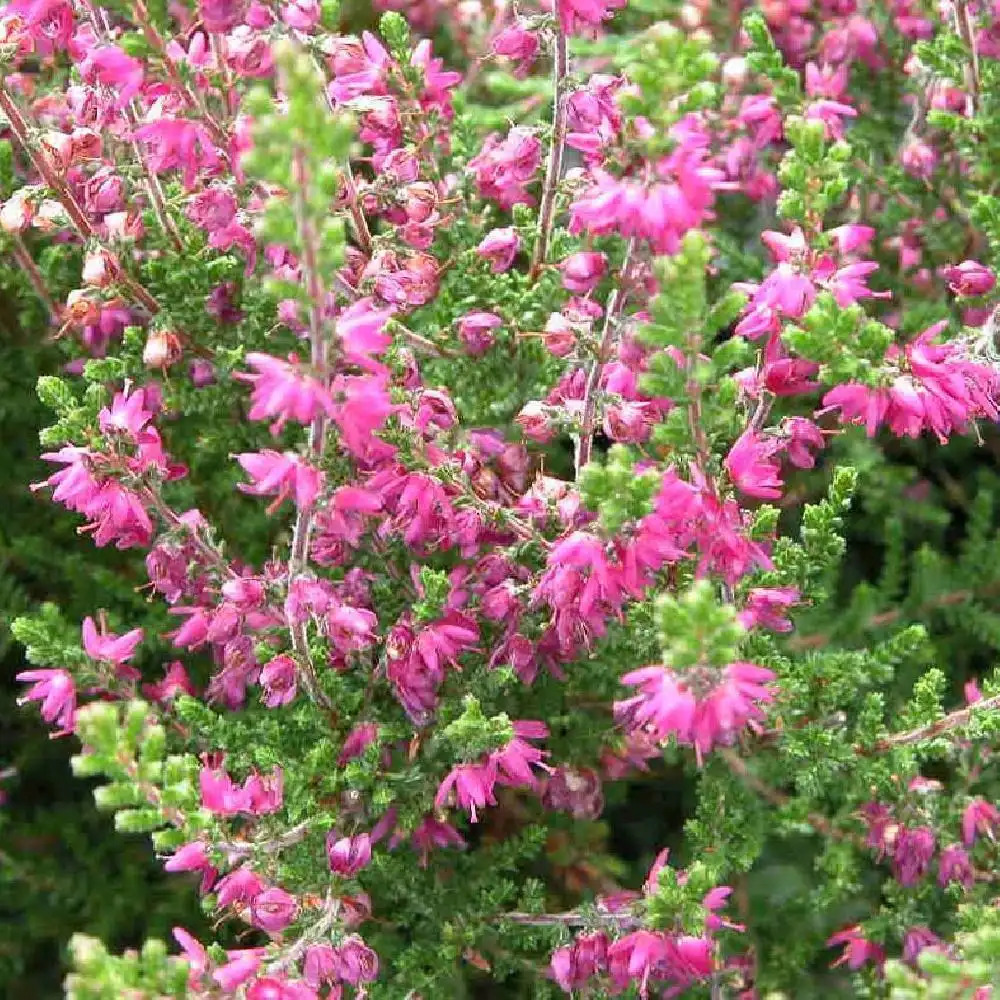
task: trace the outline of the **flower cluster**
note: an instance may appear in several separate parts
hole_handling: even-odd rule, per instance
[[[915,693],[912,728],[890,733],[877,687],[890,665],[917,654],[903,639],[864,662],[793,633],[834,566],[855,473],[829,469],[828,445],[853,431],[945,442],[999,421],[1000,368],[986,347],[995,272],[913,218],[877,222],[889,199],[852,149],[853,127],[867,109],[857,77],[880,72],[905,49],[911,82],[935,24],[904,0],[887,5],[888,28],[844,3],[768,2],[740,28],[726,23],[728,61],[712,55],[717,11],[705,1],[635,36],[638,60],[617,56],[591,75],[590,40],[615,27],[627,0],[565,0],[527,5],[434,3],[386,4],[378,33],[339,34],[329,4],[210,1],[151,10],[138,0],[111,14],[90,3],[13,0],[0,11],[6,65],[0,105],[17,156],[0,226],[67,353],[66,371],[39,386],[56,415],[41,458],[60,468],[34,487],[71,512],[96,545],[144,552],[150,618],[115,633],[95,608],[78,643],[48,621],[19,680],[59,736],[79,736],[78,772],[108,779],[96,794],[124,831],[150,831],[168,872],[197,872],[207,912],[250,929],[249,946],[228,950],[177,927],[190,996],[255,1000],[448,994],[461,970],[527,966],[562,989],[673,996],[705,983],[753,998],[758,955],[721,911],[746,895],[732,890],[763,852],[763,826],[812,830],[893,879],[905,934],[856,926],[823,936],[851,970],[881,966],[892,947],[910,964],[949,934],[956,895],[976,893],[1000,819],[986,792],[989,749],[968,737],[963,800],[938,794],[910,745],[953,738],[990,699],[928,721],[927,690]],[[609,786],[634,780],[665,755],[700,776],[693,866],[677,872],[660,855],[640,894],[562,844],[566,828],[596,828]],[[897,171],[921,198],[935,178],[977,176],[969,152],[927,131],[916,114]],[[941,47],[972,38],[976,74],[997,25],[981,10]],[[451,21],[460,73],[411,33]],[[552,66],[551,126],[538,124],[526,75]],[[548,914],[530,871],[564,881],[575,911]],[[517,941],[515,960],[497,926],[546,928]],[[927,83],[934,108],[976,109]],[[746,218],[771,220],[747,240]]]

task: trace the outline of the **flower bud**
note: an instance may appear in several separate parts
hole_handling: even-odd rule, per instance
[[[23,188],[13,194],[3,205],[0,209],[0,229],[9,233],[19,233],[24,231],[31,222],[34,215],[34,208],[29,195]]]
[[[120,266],[116,257],[105,248],[89,251],[85,256],[82,273],[82,283],[98,288],[106,288],[114,282],[120,273]]]
[[[941,273],[944,278],[948,281],[951,291],[960,296],[980,296],[992,291],[996,284],[996,278],[991,270],[978,262],[969,259],[955,266],[944,268]]]
[[[331,871],[343,877],[350,877],[356,874],[369,864],[372,856],[371,839],[366,832],[353,837],[338,837],[332,830],[327,839],[326,850]]]
[[[179,339],[176,334],[162,330],[151,330],[148,334],[142,357],[143,362],[146,367],[163,369],[169,367],[178,361],[182,353]]]
[[[34,227],[43,232],[49,232],[67,225],[69,221],[68,215],[60,202],[51,199],[47,199],[41,202],[33,219]]]

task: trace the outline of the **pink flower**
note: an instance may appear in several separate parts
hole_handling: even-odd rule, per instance
[[[971,847],[975,842],[977,838],[983,836],[992,839],[995,830],[1000,824],[1000,812],[991,804],[980,798],[976,798],[969,803],[963,812],[962,821],[962,833],[963,841],[967,847]]]
[[[136,649],[143,639],[144,633],[140,627],[118,637],[112,633],[98,632],[94,620],[90,617],[86,617],[82,627],[82,640],[85,652],[92,659],[120,665],[128,661],[134,654]]]
[[[743,726],[764,717],[760,705],[773,699],[773,691],[766,685],[775,678],[770,670],[746,662],[735,662],[720,670],[708,667],[688,669],[682,676],[663,666],[649,666],[624,674],[622,683],[640,688],[640,694],[614,705],[616,717],[631,730],[644,730],[661,743],[673,735],[679,744],[694,746],[698,761],[716,745],[728,745]]]
[[[634,981],[638,986],[640,998],[647,998],[649,981],[654,971],[667,956],[667,936],[661,933],[644,930],[637,930],[618,939],[609,945],[607,952],[609,976],[616,989],[621,991]]]
[[[206,31],[215,34],[225,34],[244,21],[246,5],[245,0],[198,0],[198,10],[201,16]]]
[[[996,285],[996,278],[991,270],[975,261],[967,260],[957,265],[942,269],[942,276],[949,282],[949,287],[956,295],[968,297],[984,295],[993,290]]]
[[[150,169],[158,174],[176,168],[182,171],[184,183],[188,189],[192,188],[200,172],[213,170],[220,165],[220,157],[205,126],[192,120],[164,117],[140,126],[134,131],[134,139],[148,145],[146,162]]]
[[[342,767],[350,761],[355,759],[363,754],[366,748],[378,738],[378,725],[373,722],[359,723],[346,737],[338,758],[338,766]]]
[[[81,75],[85,82],[102,85],[117,95],[116,107],[121,108],[140,92],[144,79],[142,64],[117,47],[108,45],[91,49],[79,65]]]
[[[243,453],[236,456],[240,464],[253,480],[252,484],[239,484],[238,488],[245,493],[260,496],[277,496],[268,509],[270,513],[292,496],[297,507],[304,509],[311,506],[321,490],[324,478],[323,473],[296,456],[288,454],[280,454],[272,450],[265,450],[258,453]]]
[[[581,251],[570,255],[559,264],[563,277],[563,286],[572,293],[581,295],[586,294],[595,288],[607,271],[608,265],[607,255],[599,252]]]
[[[350,935],[338,949],[339,978],[348,983],[355,986],[362,982],[370,982],[376,979],[378,975],[378,956],[358,935]]]
[[[912,828],[903,827],[897,833],[892,848],[894,874],[901,885],[909,887],[917,884],[926,873],[935,853],[936,841],[934,831],[927,826]]]
[[[772,459],[780,447],[780,440],[762,437],[750,428],[735,442],[723,464],[736,487],[746,495],[766,499],[777,499],[781,497],[783,484],[780,474],[780,465]]]
[[[390,309],[377,309],[372,298],[362,298],[353,303],[340,314],[336,321],[336,329],[347,358],[362,364],[370,362],[371,356],[382,354],[392,341],[392,337],[384,332],[385,327],[394,312]]]
[[[31,701],[41,701],[41,717],[48,723],[56,723],[60,730],[53,735],[65,735],[73,732],[76,703],[76,694],[75,683],[72,677],[65,669],[32,669],[17,673],[16,680],[33,684],[26,693],[18,699],[19,706]]]
[[[513,227],[502,229],[494,229],[487,234],[477,247],[477,254],[491,262],[493,273],[500,273],[509,269],[521,246],[520,238]]]
[[[540,45],[537,33],[527,28],[522,22],[518,21],[504,29],[494,38],[492,50],[493,54],[516,60],[518,64],[515,69],[515,76],[524,77],[537,56],[540,49]]]
[[[885,959],[884,950],[878,945],[864,937],[862,930],[859,925],[854,925],[832,935],[826,942],[828,947],[844,945],[844,951],[841,957],[834,962],[833,966],[844,964],[852,971],[856,971],[870,962],[880,968]]]
[[[327,390],[318,379],[302,371],[294,354],[287,362],[263,353],[252,352],[247,355],[247,361],[257,372],[253,374],[235,374],[235,378],[253,386],[252,405],[248,416],[252,420],[278,418],[271,428],[272,435],[279,433],[289,419],[307,426],[321,411],[331,417],[334,411],[334,404]]]
[[[500,784],[516,787],[535,787],[536,779],[531,769],[533,765],[551,771],[542,761],[549,754],[530,745],[527,741],[545,739],[548,735],[548,729],[543,723],[532,721],[518,721],[513,723],[514,735],[504,748],[490,753],[490,761],[495,767]]]
[[[589,980],[605,971],[607,963],[609,941],[606,934],[602,931],[579,934],[572,944],[558,949],[551,956],[550,967],[552,977],[565,992],[570,993],[583,988]]]
[[[260,683],[264,690],[262,700],[268,708],[276,708],[290,703],[294,700],[296,693],[297,670],[295,661],[289,656],[282,654],[274,658],[261,670]]]
[[[293,921],[297,910],[295,898],[277,886],[263,890],[250,901],[250,919],[253,925],[271,934],[279,933]]]
[[[261,963],[263,956],[263,949],[240,949],[227,952],[228,962],[214,971],[212,977],[224,991],[233,993],[255,975]]]
[[[562,28],[567,34],[578,34],[594,30],[600,26],[602,22],[611,18],[614,11],[624,8],[628,0],[555,0],[556,8]]]
[[[519,204],[532,204],[534,200],[527,192],[527,187],[533,180],[540,166],[542,157],[542,144],[532,130],[515,126],[505,138],[495,132],[487,137],[479,154],[469,162],[468,169],[475,176],[478,190],[483,197],[497,201],[505,210]]]
[[[796,604],[799,599],[799,590],[790,587],[780,588],[754,588],[749,592],[746,607],[738,614],[738,619],[745,628],[764,627],[780,632],[792,631],[793,625],[785,616],[787,608]]]
[[[461,317],[458,321],[459,334],[469,354],[475,356],[485,353],[492,345],[494,341],[493,331],[503,323],[502,319],[494,313],[484,312],[470,312]]]
[[[967,890],[973,886],[975,879],[975,874],[968,853],[961,845],[953,844],[941,850],[938,861],[938,884],[943,887],[955,882],[959,883]]]
[[[372,855],[372,840],[369,834],[362,833],[353,837],[338,837],[331,831],[327,838],[326,845],[327,855],[331,872],[344,877],[353,877],[370,863]]]
[[[811,469],[815,464],[815,456],[809,449],[814,447],[817,451],[825,447],[825,439],[819,427],[812,421],[802,417],[789,417],[782,423],[782,430],[785,435],[784,448],[789,461],[798,468]]]
[[[453,793],[461,809],[468,809],[472,823],[478,822],[478,809],[498,804],[492,792],[498,776],[496,764],[491,757],[485,763],[460,765],[453,768],[439,786],[434,802],[436,808],[440,809],[446,807]]]

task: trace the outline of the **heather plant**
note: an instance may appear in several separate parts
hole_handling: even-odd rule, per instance
[[[964,543],[912,556],[907,533],[947,527],[905,449],[964,455],[990,438],[1000,381],[992,304],[1000,235],[991,168],[996,152],[997,23],[990,7],[764,3],[759,10],[634,0],[562,0],[546,5],[415,3],[382,3],[376,29],[346,35],[337,3],[83,4],[16,0],[0,13],[0,102],[10,149],[0,224],[10,259],[44,311],[65,370],[40,377],[37,394],[54,421],[41,434],[49,474],[31,488],[77,516],[80,533],[136,577],[134,600],[106,598],[98,575],[81,621],[54,601],[12,623],[32,667],[17,676],[55,737],[74,742],[73,767],[123,834],[147,834],[164,868],[199,894],[211,930],[174,927],[171,940],[115,955],[85,926],[72,942],[68,997],[305,997],[811,995],[988,997],[996,977],[994,767],[1000,683],[974,662],[952,667],[919,618],[947,610],[980,631],[980,656],[995,650],[1000,629],[982,603],[997,582],[990,482],[964,506]],[[604,860],[605,808],[636,776],[664,766],[683,776],[695,800],[681,840],[634,880]],[[846,519],[858,494],[881,576],[843,596]],[[754,883],[769,868],[788,884],[761,907]],[[873,444],[903,456],[885,473]]]

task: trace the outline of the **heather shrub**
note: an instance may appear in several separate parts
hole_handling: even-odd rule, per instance
[[[57,365],[36,354],[38,400],[50,414],[31,490],[63,510],[47,548],[36,531],[4,543],[13,555],[37,550],[41,595],[12,574],[12,632],[30,663],[16,677],[120,833],[149,848],[171,879],[125,896],[149,911],[149,940],[126,952],[87,907],[69,949],[68,997],[612,996],[990,996],[996,972],[994,746],[997,735],[994,490],[998,376],[994,313],[996,20],[987,6],[728,5],[559,0],[555,5],[238,3],[81,5],[14,1],[0,16],[7,153],[1,220],[13,285]],[[185,897],[203,908],[162,935],[157,922]],[[17,504],[37,504],[15,471],[10,473]],[[161,912],[151,905],[161,885],[180,886]]]

